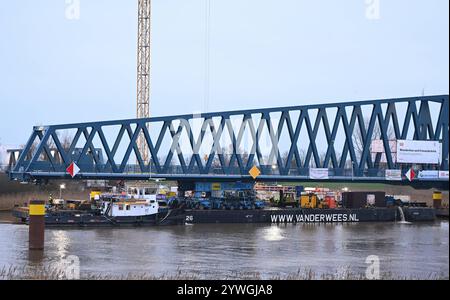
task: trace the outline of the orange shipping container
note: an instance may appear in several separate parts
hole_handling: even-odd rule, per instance
[[[325,201],[327,204],[328,208],[336,208],[336,200],[334,196],[327,196],[325,197]]]

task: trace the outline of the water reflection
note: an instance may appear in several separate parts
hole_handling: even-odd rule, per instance
[[[285,274],[292,274],[309,267],[316,272],[331,272],[347,267],[353,272],[364,274],[366,256],[377,254],[380,258],[382,271],[405,275],[426,276],[432,273],[443,273],[448,275],[449,269],[449,231],[448,222],[440,222],[403,226],[393,223],[265,225],[258,224],[204,225],[144,228],[120,228],[74,229],[68,230],[46,229],[45,251],[36,257],[28,251],[28,231],[26,226],[7,224],[0,225],[0,267],[11,265],[19,266],[30,265],[39,268],[50,266],[54,267],[67,256],[76,255],[80,259],[82,275],[94,273],[111,274],[146,273],[158,276],[165,274],[175,274],[179,271],[192,273],[205,278],[225,278],[231,274],[256,272],[268,278]]]
[[[43,261],[44,257],[44,251],[42,250],[34,250],[30,249],[28,252],[28,260],[31,264],[36,265],[41,265]]]
[[[268,228],[264,229],[263,230],[263,238],[267,241],[280,241],[284,239],[283,233],[282,229],[278,226],[277,225],[273,225]]]
[[[51,232],[52,234],[51,241],[55,244],[56,250],[55,254],[57,255],[56,259],[63,259],[66,257],[68,249],[70,245],[70,240],[66,231],[60,230],[55,230]]]

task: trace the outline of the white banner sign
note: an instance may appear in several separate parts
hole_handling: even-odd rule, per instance
[[[380,139],[376,140],[373,140],[371,143],[371,152],[374,153],[385,153],[385,149],[383,140],[378,140]],[[390,140],[388,141],[389,145],[389,148],[391,153],[396,153],[397,151],[397,141],[395,140]]]
[[[429,170],[421,170],[423,171],[419,171],[418,178],[421,179],[435,179],[439,178],[439,171]]]
[[[383,140],[378,139],[371,141],[371,147],[370,152],[371,150],[372,161],[376,161],[377,154],[381,153],[380,162],[383,163],[387,163],[387,159],[386,157],[384,144]],[[397,153],[397,141],[395,140],[389,140],[389,148],[390,150],[393,163],[396,163],[397,160],[396,155],[397,157],[396,151]]]
[[[397,162],[400,163],[428,164],[439,164],[440,160],[440,152],[441,144],[437,141],[428,141],[406,140],[397,140]]]
[[[327,168],[311,168],[310,171],[310,178],[313,179],[328,179],[329,177],[329,173]]]
[[[449,171],[439,171],[439,178],[444,179],[449,179]]]
[[[383,141],[381,140],[373,140],[371,143],[371,152],[374,153],[383,153],[385,152],[384,145]]]
[[[391,170],[387,169],[386,171],[385,169],[385,176],[386,180],[391,181],[401,181],[402,179],[402,174],[401,170]]]

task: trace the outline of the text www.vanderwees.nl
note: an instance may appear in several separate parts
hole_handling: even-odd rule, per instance
[[[360,222],[356,214],[275,214],[271,216],[271,223],[308,223],[331,222]]]

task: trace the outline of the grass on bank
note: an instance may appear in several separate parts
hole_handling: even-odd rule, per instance
[[[89,273],[85,274],[81,274],[81,280],[206,280],[286,280],[366,280],[365,274],[360,274],[352,272],[349,268],[331,273],[326,273],[316,272],[311,269],[298,270],[297,272],[285,275],[264,276],[258,272],[235,272],[222,277],[200,275],[193,272],[187,272],[179,270],[172,274],[165,274],[156,276],[145,272],[139,273],[131,273],[122,275]],[[69,279],[64,271],[60,269],[47,267],[36,269],[32,269],[25,267],[19,267],[11,266],[0,269],[0,280],[65,280]],[[414,275],[408,276],[398,275],[390,273],[382,273],[380,280],[449,280],[448,274],[440,274],[434,273],[421,276]]]

